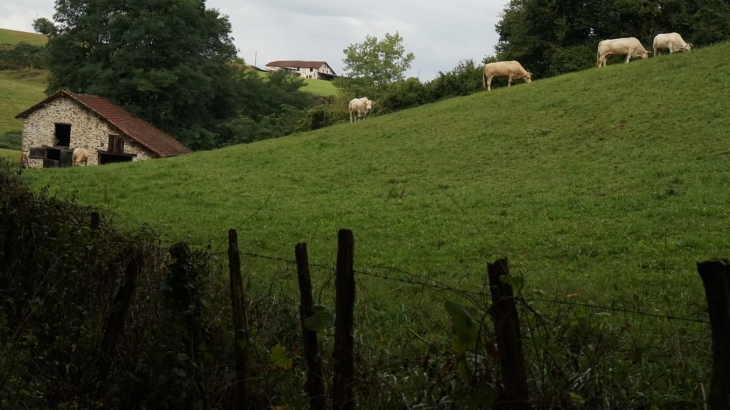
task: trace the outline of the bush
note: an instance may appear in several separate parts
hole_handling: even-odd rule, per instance
[[[4,134],[0,135],[0,149],[21,150],[22,146],[22,131],[6,131]]]

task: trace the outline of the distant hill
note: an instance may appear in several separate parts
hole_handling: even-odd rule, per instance
[[[29,71],[24,70],[22,71],[0,71],[0,136],[8,131],[18,131],[22,130],[22,120],[13,118],[19,113],[46,98],[44,91],[46,87],[47,75],[47,71],[41,71],[37,70]]]
[[[26,32],[4,29],[0,28],[0,44],[16,44],[21,42],[25,42],[34,45],[43,45],[47,43],[48,39],[45,35],[34,33]]]

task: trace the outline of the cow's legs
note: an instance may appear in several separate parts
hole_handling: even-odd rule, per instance
[[[354,122],[353,117],[353,112],[351,111],[349,112],[350,116],[350,122],[352,123]]]
[[[491,91],[491,83],[493,76],[489,76],[487,80],[487,87],[488,91]]]
[[[670,54],[673,54],[674,50],[674,45],[672,41],[670,41],[668,45],[669,46],[669,50]]]
[[[511,80],[512,82],[514,75],[513,77],[513,73],[510,73],[508,77],[508,87],[512,86],[511,85]]]

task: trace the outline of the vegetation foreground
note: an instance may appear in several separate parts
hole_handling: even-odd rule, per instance
[[[208,245],[213,253],[224,252],[226,229],[238,227],[242,251],[291,259],[296,242],[307,242],[312,263],[329,264],[334,260],[337,228],[348,227],[355,232],[355,269],[373,270],[388,266],[466,289],[482,286],[486,262],[508,255],[512,273],[524,277],[526,298],[569,297],[580,302],[689,318],[706,319],[704,297],[695,262],[729,255],[730,238],[722,234],[729,222],[730,180],[728,136],[730,103],[724,92],[730,85],[730,43],[709,48],[587,71],[450,100],[352,124],[344,124],[304,134],[162,160],[88,168],[42,170],[25,172],[37,189],[48,185],[52,194],[75,196],[80,203],[100,206],[119,223],[146,223],[162,232],[170,243],[185,238],[196,246]],[[607,339],[583,334],[580,357],[589,361],[607,348],[622,367],[611,365],[591,392],[614,392],[612,398],[590,396],[592,407],[649,403],[695,408],[708,372],[709,328],[668,321],[640,322],[636,339],[626,340],[629,319],[617,314]],[[377,332],[405,324],[420,312],[424,308],[392,281],[366,281],[371,342],[392,343],[392,335]],[[272,268],[249,268],[252,280],[266,282]],[[591,321],[590,331],[600,332],[606,324]],[[326,281],[328,272],[322,269],[314,280]],[[379,310],[393,313],[390,323]],[[570,324],[562,336],[573,332]]]

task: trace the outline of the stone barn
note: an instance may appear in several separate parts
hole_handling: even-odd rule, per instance
[[[106,98],[85,94],[78,94],[63,90],[55,93],[44,100],[16,116],[23,119],[22,146],[24,166],[32,168],[66,167],[71,165],[72,151],[76,148],[85,148],[88,154],[88,165],[101,165],[110,163],[138,161],[152,158],[171,157],[191,152],[189,149],[172,137],[150,124],[133,116],[121,107],[112,103]]]

